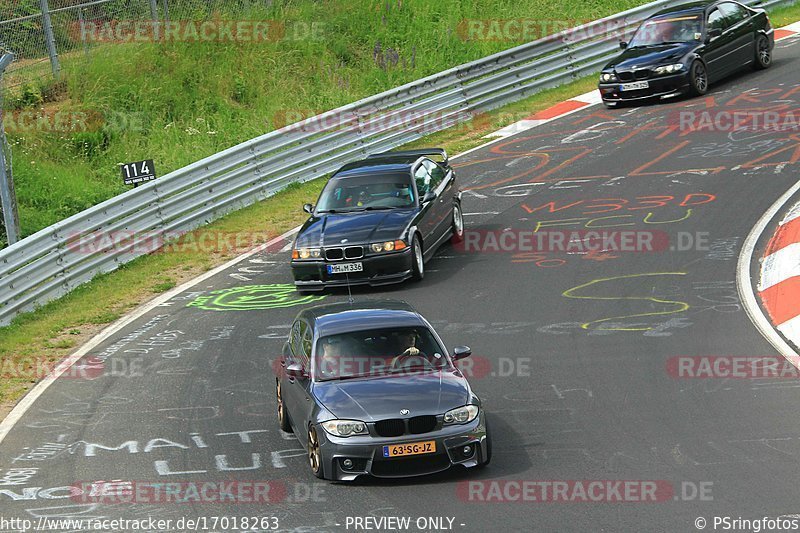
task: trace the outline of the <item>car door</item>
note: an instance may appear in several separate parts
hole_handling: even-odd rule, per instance
[[[435,211],[436,225],[434,230],[436,242],[447,233],[451,226],[453,203],[454,180],[452,172],[447,173],[441,166],[431,160],[426,159],[422,161],[431,176],[431,185],[434,189],[436,195],[434,213]]]
[[[726,31],[731,33],[733,45],[733,50],[730,55],[731,59],[731,71],[751,63],[755,57],[755,37],[752,18],[749,11],[742,6],[734,2],[721,2],[718,7],[722,12],[725,17],[728,24]]]
[[[722,11],[718,8],[714,6],[708,14],[706,20],[706,47],[703,55],[708,71],[709,81],[715,81],[725,76],[731,70],[732,60],[731,55],[735,49],[733,33],[726,31],[728,28],[728,22]],[[711,36],[710,32],[717,29],[720,33],[718,36]]]
[[[292,424],[300,434],[298,438],[305,439],[305,433],[303,429],[304,419],[305,388],[303,382],[309,379],[295,378],[284,374],[282,381],[282,396],[284,404],[289,414]],[[285,362],[285,367],[294,364],[300,364],[308,373],[311,369],[303,355],[303,334],[308,328],[304,320],[298,318],[292,325]]]
[[[312,377],[311,379],[312,367],[311,360],[313,348],[313,330],[310,324],[304,320],[301,320],[300,331],[300,343],[299,352],[297,357],[303,367],[307,373],[307,377],[296,379],[296,398],[297,408],[295,412],[299,413],[300,421],[297,422],[303,426],[301,430],[304,438],[306,434],[305,429],[314,409],[315,403],[312,399]]]
[[[422,235],[423,242],[428,243],[435,241],[436,219],[436,199],[429,201],[424,200],[425,195],[429,192],[435,193],[431,183],[431,176],[426,166],[420,161],[413,171],[414,180],[420,205],[420,216],[417,224],[417,228]]]

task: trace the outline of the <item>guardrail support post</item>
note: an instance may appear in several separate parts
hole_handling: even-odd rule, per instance
[[[52,71],[54,78],[58,79],[60,75],[60,66],[56,46],[53,30],[48,2],[48,0],[39,0],[43,25],[43,29],[45,41],[50,59]]]
[[[149,0],[150,8],[151,19],[153,24],[153,37],[156,42],[160,40],[160,23],[158,15],[158,11],[157,0]]]
[[[10,165],[6,165],[6,143],[2,120],[2,78],[6,67],[12,62],[14,58],[13,54],[7,53],[0,57],[0,201],[2,205],[3,219],[6,230],[8,245],[13,244],[19,240],[19,228],[18,215]]]

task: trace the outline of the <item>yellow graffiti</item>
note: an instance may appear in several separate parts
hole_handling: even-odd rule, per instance
[[[683,272],[661,272],[655,273],[632,274],[596,279],[564,291],[561,295],[567,298],[598,300],[648,300],[659,304],[674,305],[675,309],[663,311],[658,311],[628,315],[610,317],[588,322],[580,325],[584,329],[590,329],[591,325],[611,321],[632,318],[680,313],[689,309],[689,303],[659,299],[651,296],[597,296],[579,295],[575,294],[582,289],[598,284],[610,281],[650,276],[681,276],[687,274]],[[644,331],[654,329],[651,327],[612,327],[608,328],[594,328],[612,331]]]

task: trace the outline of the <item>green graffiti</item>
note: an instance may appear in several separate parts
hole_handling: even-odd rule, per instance
[[[187,306],[213,311],[249,310],[262,310],[293,307],[323,300],[325,296],[302,295],[296,292],[294,284],[272,284],[270,285],[250,285],[212,291],[206,295],[200,296],[191,302]]]

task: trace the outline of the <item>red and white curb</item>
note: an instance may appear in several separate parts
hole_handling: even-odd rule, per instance
[[[782,39],[800,33],[800,21],[788,25],[781,28],[775,29],[774,36],[776,40]]]
[[[588,106],[601,103],[599,91],[594,90],[561,102],[541,111],[537,112],[526,118],[511,124],[501,129],[484,136],[484,138],[505,138],[536,127],[546,123],[573,113]]]
[[[800,201],[789,210],[781,221],[766,248],[761,263],[758,292],[764,307],[773,325],[790,341],[796,346],[800,346]]]

